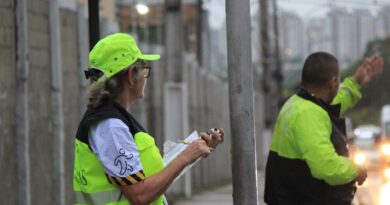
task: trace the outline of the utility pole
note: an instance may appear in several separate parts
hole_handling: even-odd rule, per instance
[[[166,21],[165,28],[165,54],[166,58],[165,65],[166,71],[164,87],[164,135],[166,140],[177,140],[181,139],[188,134],[189,131],[187,86],[183,81],[184,76],[183,67],[183,29],[181,5],[181,0],[165,0]],[[192,191],[191,188],[191,173],[187,172],[184,176],[184,180],[171,186],[171,190],[177,193],[184,193],[186,197],[190,197]]]
[[[263,81],[264,103],[264,110],[265,128],[270,129],[273,123],[273,109],[274,111],[272,100],[273,102],[272,95],[273,91],[274,87],[273,88],[272,65],[273,61],[272,60],[272,51],[270,43],[269,30],[269,23],[268,0],[260,0],[260,23],[261,41],[262,55],[261,60],[262,58],[263,74]]]
[[[99,0],[88,0],[88,11],[89,31],[89,42],[90,50],[92,50],[92,49],[97,42],[99,41],[100,37],[100,27],[99,8]]]
[[[282,64],[280,55],[279,38],[279,26],[278,13],[277,0],[272,0],[273,6],[273,11],[274,33],[275,39],[274,37],[275,43],[274,53],[275,59],[275,67],[273,75],[273,78],[276,83],[275,102],[275,109],[278,110],[280,106],[282,98],[281,94],[282,94],[283,87],[283,83]],[[274,120],[277,113],[274,113],[273,118]]]
[[[226,14],[228,65],[229,97],[230,119],[232,142],[232,164],[233,186],[233,200],[235,205],[258,205],[257,169],[256,148],[254,125],[253,88],[253,75],[251,49],[250,0],[226,0]]]
[[[62,77],[61,46],[59,12],[58,0],[49,0],[49,20],[50,42],[51,76],[51,106],[53,134],[53,169],[52,178],[54,186],[53,185],[54,190],[51,197],[54,204],[61,205],[65,205],[65,165],[64,142],[64,122],[62,98]]]
[[[166,53],[166,62],[167,76],[166,80],[173,82],[181,82],[183,78],[182,68],[182,64],[183,55],[182,57],[183,49],[183,39],[182,34],[183,30],[181,8],[181,0],[165,0],[166,18],[165,33],[166,43],[165,41]]]
[[[16,86],[16,113],[17,127],[16,131],[17,143],[16,147],[17,159],[17,205],[31,205],[30,169],[29,146],[29,117],[28,94],[28,75],[29,71],[28,50],[28,39],[27,0],[17,0],[15,4],[16,10],[16,67],[17,65],[16,77],[17,81]]]
[[[203,39],[202,41],[203,29],[203,0],[198,0],[198,16],[197,36],[197,57],[199,64],[202,69],[203,66],[202,51],[202,47]]]

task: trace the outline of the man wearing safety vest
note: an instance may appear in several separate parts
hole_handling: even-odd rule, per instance
[[[190,143],[184,151],[169,164],[165,168],[162,158],[153,138],[148,133],[127,110],[137,100],[144,96],[144,90],[147,80],[151,73],[151,68],[147,61],[159,60],[159,55],[142,54],[134,40],[129,34],[117,33],[105,37],[96,44],[89,54],[89,68],[85,75],[92,81],[89,91],[87,106],[88,108],[81,121],[75,138],[75,155],[73,185],[76,198],[76,204],[122,205],[126,204],[141,205],[168,205],[163,194],[174,180],[186,166],[192,163],[199,158],[209,155],[222,140],[224,133],[221,128],[219,133],[212,130],[210,135],[203,132],[200,133],[201,138]]]
[[[302,72],[301,86],[297,93],[288,99],[280,111],[274,130],[271,146],[266,167],[265,190],[264,199],[267,204],[274,205],[290,204],[295,205],[344,205],[351,204],[356,190],[356,182],[361,185],[367,177],[367,170],[363,167],[359,167],[350,160],[348,147],[345,134],[345,121],[339,116],[356,104],[361,97],[360,86],[368,82],[383,70],[383,59],[377,55],[367,58],[352,77],[346,78],[340,86],[340,71],[337,59],[329,53],[319,52],[310,55],[305,61]]]

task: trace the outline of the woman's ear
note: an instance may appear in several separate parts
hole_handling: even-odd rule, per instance
[[[135,86],[137,81],[137,71],[135,67],[130,67],[127,73],[127,80],[130,85],[131,86]]]

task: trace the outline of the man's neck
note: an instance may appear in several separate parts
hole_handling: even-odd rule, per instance
[[[304,87],[305,90],[306,88],[306,90],[317,98],[328,104],[331,103],[331,99],[329,99],[329,94],[327,90],[325,89],[321,89],[310,87]]]

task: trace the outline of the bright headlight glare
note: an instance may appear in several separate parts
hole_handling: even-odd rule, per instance
[[[354,160],[356,164],[361,165],[366,161],[366,155],[362,153],[356,153],[354,157]]]
[[[390,168],[386,168],[384,171],[384,175],[387,180],[389,180],[390,178]]]
[[[382,145],[381,149],[383,154],[386,155],[390,155],[390,144],[385,144],[383,145]]]

